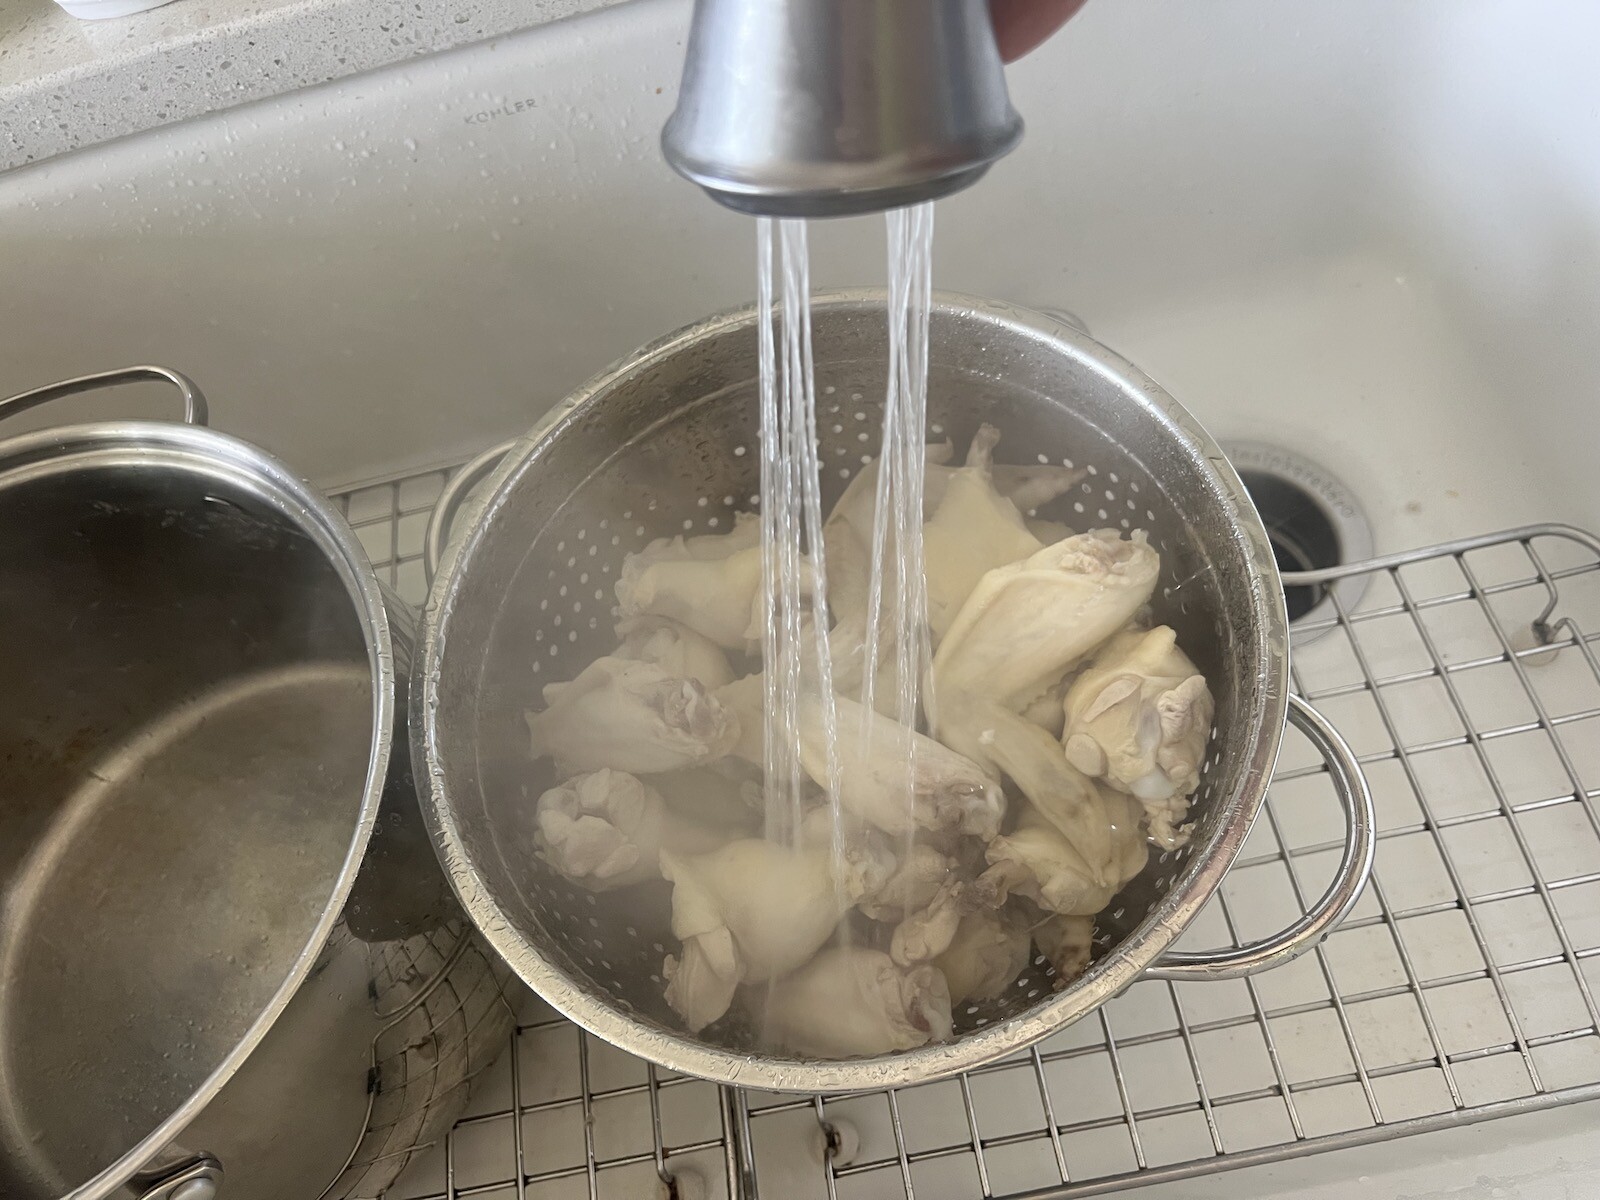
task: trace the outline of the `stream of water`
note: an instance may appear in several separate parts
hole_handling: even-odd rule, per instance
[[[807,227],[805,221],[759,219],[757,226],[759,309],[771,317],[759,323],[763,584],[769,603],[763,628],[766,836],[793,845],[806,806],[806,757],[827,778],[835,855],[844,836],[837,797],[841,766],[829,631],[812,344]],[[865,752],[870,754],[873,711],[913,730],[928,699],[921,694],[931,655],[927,626],[922,537],[933,207],[925,204],[886,213],[888,285],[886,342],[888,371],[870,550],[869,595],[860,694]],[[916,766],[914,754],[905,754],[900,782],[910,829]]]

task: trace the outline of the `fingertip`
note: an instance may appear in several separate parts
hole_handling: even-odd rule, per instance
[[[990,10],[997,42],[1003,61],[1009,63],[1022,57],[1044,42],[1082,8],[1087,0],[990,0]]]

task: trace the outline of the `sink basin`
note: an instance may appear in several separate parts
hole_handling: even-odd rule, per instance
[[[1362,496],[1386,550],[1534,518],[1600,519],[1591,455],[1600,353],[1589,331],[1600,297],[1600,161],[1592,153],[1600,88],[1584,49],[1600,31],[1600,13],[1575,5],[1242,1],[1176,8],[1155,0],[1092,4],[1064,35],[1013,69],[1014,100],[1030,128],[1022,146],[978,187],[939,206],[936,285],[1076,311],[1097,335],[1151,371],[1222,437],[1263,437],[1312,453]],[[668,0],[632,4],[62,157],[0,177],[0,278],[28,281],[0,296],[0,389],[11,390],[123,362],[154,359],[182,366],[213,394],[218,425],[264,443],[325,484],[345,483],[460,457],[527,424],[575,383],[644,340],[753,295],[752,228],[670,175],[655,147],[676,83],[686,5]],[[816,227],[813,274],[820,287],[881,279],[881,222],[860,218]]]
[[[1097,0],[1054,42],[1011,70],[1014,103],[1029,124],[1022,146],[975,188],[938,206],[935,286],[1072,310],[1099,337],[1157,377],[1220,438],[1271,441],[1317,460],[1361,498],[1379,551],[1393,551],[1543,519],[1600,527],[1600,338],[1600,75],[1592,65],[1600,8],[1571,2],[1317,0]],[[646,340],[754,295],[754,229],[670,173],[655,149],[676,85],[687,12],[685,0],[645,0],[168,128],[0,175],[0,393],[141,360],[182,368],[209,392],[215,425],[263,444],[330,489],[345,490],[451,464],[522,429],[581,380]],[[1358,1173],[1384,1171],[1374,1196],[1438,1186],[1433,1155],[1479,1155],[1465,1175],[1512,1179],[1527,1199],[1561,1196],[1585,1154],[1594,1172],[1593,1116],[1562,1109],[1426,1146],[1418,1141],[1180,1187],[1173,1195],[1343,1196]],[[881,220],[853,219],[812,226],[813,280],[819,286],[883,282]],[[662,1106],[699,1124],[673,1136],[715,1138],[716,1105],[681,1083]],[[69,414],[157,413],[157,398],[129,394]],[[817,1174],[798,1132],[794,1154],[769,1169]],[[541,1026],[524,1041],[572,1036],[571,1027]],[[622,1071],[596,1046],[584,1069]],[[473,1183],[458,1149],[456,1185]],[[41,411],[15,427],[62,418]]]

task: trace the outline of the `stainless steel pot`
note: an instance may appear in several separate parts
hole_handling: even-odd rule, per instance
[[[430,1081],[395,1036],[432,1050],[414,1018],[444,982],[457,986],[464,934],[439,927],[450,913],[426,837],[406,836],[407,810],[416,810],[407,754],[390,760],[409,650],[409,615],[386,600],[349,527],[321,496],[261,450],[203,427],[205,402],[188,379],[147,366],[78,379],[0,402],[0,418],[75,392],[152,377],[178,388],[188,424],[128,421],[45,430],[0,442],[0,763],[0,1195],[167,1198],[318,1197],[352,1166],[344,1181],[383,1186],[359,1153],[377,1108],[420,1139],[425,1122],[393,1109],[396,1096],[443,1099],[431,1129],[464,1099],[468,1063],[430,1062]],[[504,1042],[502,977],[478,961],[474,984],[478,1066]],[[435,969],[416,970],[420,946],[437,949]],[[384,817],[383,851],[368,854],[379,815]],[[387,1148],[397,1171],[410,1144]]]
[[[1308,706],[1288,696],[1288,636],[1282,591],[1267,538],[1246,492],[1214,441],[1155,382],[1080,331],[1049,317],[993,302],[941,296],[932,314],[929,410],[933,433],[965,441],[982,420],[1002,429],[999,458],[1077,463],[1091,472],[1080,489],[1039,514],[1080,527],[1144,528],[1163,557],[1155,616],[1173,627],[1208,679],[1217,703],[1216,732],[1193,808],[1198,828],[1188,849],[1158,855],[1100,919],[1095,963],[1059,993],[1041,961],[1000,999],[958,1012],[954,1042],[872,1060],[817,1062],[768,1056],[732,1032],[717,1042],[684,1034],[662,999],[662,951],[672,946],[665,895],[646,905],[629,889],[599,896],[566,884],[532,854],[530,803],[550,782],[546,764],[530,763],[523,717],[543,682],[567,679],[612,646],[612,586],[624,555],[663,533],[712,532],[757,492],[757,314],[750,309],[714,317],[663,339],[590,381],[516,444],[462,512],[461,532],[447,547],[423,620],[412,733],[423,781],[423,806],[443,863],[468,914],[522,978],[563,1013],[605,1039],[670,1068],[734,1084],[777,1090],[842,1091],[898,1085],[952,1074],[1017,1051],[1082,1016],[1141,977],[1220,978],[1259,970],[1304,952],[1351,908],[1371,868],[1373,807],[1357,764],[1338,734]],[[1348,844],[1330,889],[1292,928],[1256,944],[1205,954],[1172,954],[1171,944],[1214,892],[1243,843],[1266,789],[1287,714],[1323,752],[1348,814]],[[848,291],[815,301],[812,330],[824,481],[837,490],[877,451],[887,361],[883,294]]]

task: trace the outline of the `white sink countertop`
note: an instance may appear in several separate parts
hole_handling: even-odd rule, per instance
[[[588,11],[617,0],[182,0],[141,14],[102,21],[79,21],[49,0],[0,0],[0,170],[224,109]]]

